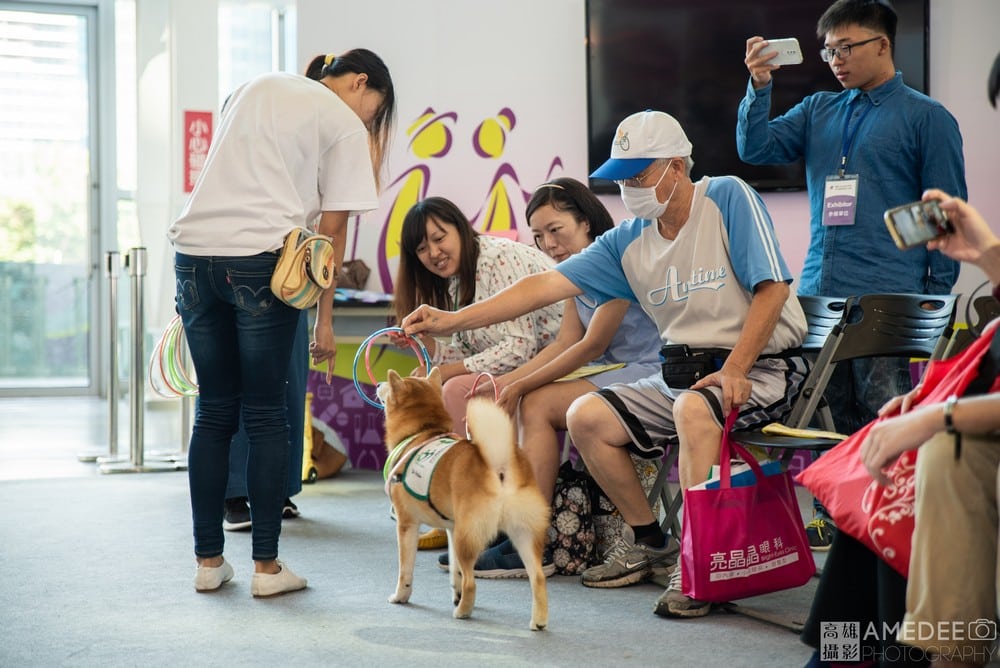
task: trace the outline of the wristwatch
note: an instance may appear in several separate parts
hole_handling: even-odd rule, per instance
[[[958,400],[957,395],[951,395],[946,399],[943,409],[943,413],[946,432],[954,436],[955,446],[955,459],[959,460],[961,452],[961,433],[956,428],[954,424],[953,413]]]
[[[954,408],[958,400],[957,395],[951,395],[946,400],[944,404],[943,411],[944,421],[946,432],[953,435],[958,434],[954,424],[953,415]]]

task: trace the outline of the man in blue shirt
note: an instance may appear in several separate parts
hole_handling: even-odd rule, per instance
[[[893,59],[897,16],[887,4],[870,0],[838,0],[818,19],[817,35],[825,41],[820,54],[845,90],[811,94],[782,116],[769,120],[775,51],[767,52],[767,41],[758,36],[748,38],[745,61],[751,76],[744,99],[739,106],[736,137],[740,158],[752,164],[785,163],[804,158],[810,205],[810,242],[798,290],[798,294],[843,297],[872,293],[948,294],[958,277],[959,263],[922,246],[904,252],[897,249],[882,219],[886,209],[920,199],[924,190],[932,187],[967,197],[962,142],[957,122],[941,104],[905,85]],[[839,431],[850,434],[876,417],[877,411],[887,400],[912,388],[907,359],[879,358],[839,364],[826,392]]]

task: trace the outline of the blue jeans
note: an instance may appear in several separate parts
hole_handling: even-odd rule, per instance
[[[288,373],[286,396],[286,414],[289,425],[289,437],[290,443],[286,497],[291,498],[302,490],[302,477],[305,422],[305,398],[309,365],[309,344],[308,319],[306,311],[300,311],[300,318],[296,331]],[[229,475],[225,498],[247,497],[247,470],[248,442],[246,431],[241,420],[240,429],[231,443]]]
[[[261,562],[277,558],[288,462],[289,434],[285,402],[288,365],[300,312],[276,299],[268,286],[278,257],[271,252],[249,257],[198,257],[177,253],[175,257],[177,301],[200,391],[188,456],[188,468],[196,556],[206,558],[222,555],[224,547],[222,523],[229,464],[230,444],[242,417],[248,436],[247,486],[252,512],[252,558]]]
[[[857,359],[840,362],[833,371],[824,395],[830,407],[836,428],[840,433],[851,434],[876,418],[878,410],[891,398],[908,392],[913,388],[909,360],[904,358],[880,357]]]
[[[910,361],[906,358],[878,357],[842,361],[835,368],[828,383],[824,396],[832,413],[836,431],[849,435],[875,419],[878,411],[890,398],[909,392],[912,388],[912,379],[910,373]],[[828,516],[827,511],[814,499],[814,509],[817,514]],[[813,458],[820,456],[818,452]]]

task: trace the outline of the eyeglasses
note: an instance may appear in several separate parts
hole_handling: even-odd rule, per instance
[[[873,42],[882,38],[882,35],[851,44],[845,44],[830,48],[824,48],[820,50],[820,55],[822,60],[827,63],[832,62],[834,58],[840,58],[842,61],[850,56],[854,48]]]
[[[641,188],[646,180],[655,173],[658,160],[649,167],[645,173],[638,176],[614,181],[619,187],[628,187]]]

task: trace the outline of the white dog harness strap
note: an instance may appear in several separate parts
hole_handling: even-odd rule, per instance
[[[429,493],[432,476],[442,456],[459,440],[451,435],[442,435],[434,438],[415,449],[413,455],[409,457],[401,477],[405,489],[415,498],[425,501],[429,501]]]

